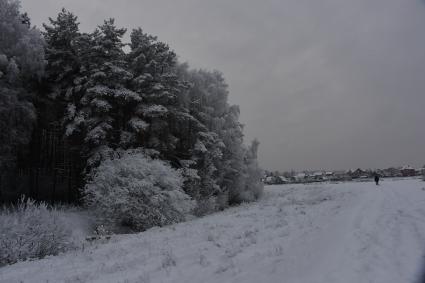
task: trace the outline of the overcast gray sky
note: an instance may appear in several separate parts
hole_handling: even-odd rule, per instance
[[[129,28],[140,27],[168,43],[177,53],[182,61],[188,61],[193,68],[217,69],[223,72],[230,86],[230,102],[241,106],[241,119],[244,124],[247,141],[256,137],[260,139],[260,162],[263,168],[277,170],[304,169],[346,169],[358,167],[373,168],[408,164],[419,166],[425,164],[425,3],[421,0],[231,0],[22,0],[23,9],[29,13],[33,23],[39,26],[49,17],[55,17],[61,6],[79,15],[82,30],[91,31],[106,18],[115,17],[118,25]]]

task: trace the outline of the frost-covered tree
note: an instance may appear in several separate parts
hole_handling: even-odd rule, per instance
[[[29,143],[33,126],[36,120],[36,112],[33,103],[34,92],[31,90],[43,74],[45,61],[44,60],[44,54],[43,41],[39,31],[35,28],[31,28],[27,15],[20,12],[20,5],[18,1],[6,0],[0,0],[0,170],[4,170],[5,167],[13,167],[16,160],[17,151],[23,146]]]
[[[239,120],[240,110],[238,106],[230,106],[225,115],[223,129],[221,133],[225,146],[224,155],[224,160],[225,160],[223,168],[224,173],[224,177],[222,181],[221,186],[225,188],[229,195],[229,200],[230,204],[239,202],[239,192],[242,191],[246,184],[244,172],[245,149],[243,143],[243,127]]]
[[[83,142],[83,151],[88,157],[88,168],[95,167],[102,159],[105,153],[117,148],[126,146],[129,142],[130,138],[127,131],[129,116],[127,109],[141,101],[141,96],[127,87],[133,76],[126,68],[125,56],[123,48],[122,38],[126,31],[115,26],[114,20],[110,19],[104,22],[93,34],[81,36],[77,42],[78,54],[84,59],[80,72],[87,75],[76,80],[75,98],[67,106],[66,123],[66,135],[71,136],[76,133],[82,136]]]
[[[179,172],[163,161],[152,159],[140,150],[131,150],[127,151],[116,151],[112,157],[102,161],[99,167],[92,171],[89,182],[85,188],[85,202],[89,208],[97,212],[103,224],[116,225],[128,227],[136,231],[142,231],[155,226],[161,226],[181,221],[191,212],[194,203],[182,189],[183,179]]]
[[[44,57],[43,40],[38,29],[30,27],[28,16],[20,12],[20,5],[19,1],[9,0],[0,0],[0,51],[2,55],[6,56],[8,60],[14,59],[15,62],[19,70],[19,79],[39,79],[43,75],[45,62]]]
[[[188,106],[190,113],[197,121],[192,123],[190,136],[192,146],[190,150],[191,154],[191,158],[194,162],[193,168],[197,170],[200,180],[198,192],[198,198],[202,199],[206,199],[219,196],[222,192],[220,185],[222,174],[223,149],[225,146],[219,135],[222,127],[222,117],[227,107],[227,87],[221,75],[217,72],[208,72],[201,70],[196,71],[188,71],[186,77],[189,81],[191,86],[188,95],[189,102]]]
[[[169,46],[139,29],[132,30],[129,53],[125,53],[122,39],[127,29],[117,28],[113,19],[107,20],[92,33],[80,33],[78,18],[64,9],[44,26],[45,50],[47,62],[46,75],[42,85],[43,95],[38,97],[37,103],[40,128],[50,127],[51,123],[62,126],[62,136],[77,154],[77,164],[85,164],[85,181],[93,186],[94,172],[108,160],[118,162],[116,156],[127,150],[126,156],[133,154],[140,156],[132,150],[143,149],[144,154],[156,159],[165,160],[183,176],[181,185],[185,192],[198,202],[198,214],[202,214],[235,203],[257,199],[261,192],[256,152],[258,143],[246,148],[243,143],[243,127],[239,121],[239,108],[228,104],[228,87],[222,74],[216,71],[190,70],[187,64],[179,64],[176,55]],[[31,126],[35,119],[35,111],[24,85],[31,87],[30,81],[41,77],[43,64],[43,43],[37,30],[30,28],[28,15],[19,13],[19,5],[15,1],[0,0],[2,21],[6,18],[16,26],[15,30],[0,26],[0,51],[0,92],[5,94],[0,98],[0,115],[5,116],[0,125],[13,131],[0,133],[3,142],[0,153],[12,152],[11,146],[28,143]],[[211,209],[199,211],[206,203]],[[6,13],[4,7],[10,9]]]
[[[178,77],[176,72],[177,64],[177,57],[167,44],[159,41],[156,37],[146,34],[140,28],[132,31],[131,36],[130,52],[127,57],[130,69],[134,76],[132,83],[132,89],[142,97],[142,101],[140,101],[132,112],[133,116],[129,122],[132,130],[137,136],[136,141],[136,145],[142,146],[157,150],[164,158],[176,161],[180,160],[179,151],[182,147],[182,141],[178,138],[182,124],[186,123],[192,118],[182,104],[181,99],[183,90],[187,87]]]
[[[203,70],[190,70],[183,65],[179,75],[191,85],[187,93],[186,104],[190,113],[195,119],[186,135],[190,138],[191,167],[199,178],[196,182],[188,183],[196,189],[191,189],[191,195],[201,200],[216,198],[218,207],[222,207],[229,203],[237,203],[254,200],[259,196],[262,187],[258,185],[260,180],[258,176],[255,149],[246,149],[243,143],[243,127],[239,121],[239,107],[228,105],[228,87],[221,73],[216,71],[210,72]],[[248,175],[252,173],[256,176],[248,179]]]
[[[76,43],[80,36],[79,25],[77,17],[69,11],[62,9],[55,19],[49,18],[49,24],[43,24],[45,31],[43,34],[46,42],[46,58],[48,63],[46,69],[46,80],[48,80],[52,89],[52,97],[63,101],[71,95],[74,80],[79,71],[81,64],[78,54]]]
[[[261,168],[259,167],[258,160],[258,154],[259,142],[255,139],[248,148],[245,155],[245,177],[246,183],[245,188],[240,194],[241,201],[253,201],[258,199],[262,195],[263,189],[263,183],[261,182],[262,172]]]

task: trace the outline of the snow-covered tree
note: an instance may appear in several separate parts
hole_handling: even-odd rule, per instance
[[[262,195],[263,189],[263,184],[261,180],[263,173],[258,163],[258,154],[259,142],[255,139],[248,148],[246,152],[245,159],[245,172],[246,178],[245,176],[246,183],[245,190],[240,193],[241,199],[243,201],[253,201],[258,199]]]
[[[193,167],[197,170],[200,180],[198,192],[198,198],[202,199],[206,199],[219,196],[222,192],[220,185],[222,175],[222,171],[223,149],[225,146],[219,135],[221,128],[221,122],[222,116],[227,106],[227,88],[221,76],[218,72],[211,73],[201,70],[196,71],[188,71],[186,77],[189,81],[191,86],[188,94],[189,104],[188,106],[190,113],[197,121],[191,125],[192,134],[190,134],[192,146],[190,150],[191,154],[191,159],[195,162]],[[220,101],[220,94],[224,99]],[[220,104],[216,101],[224,102]]]
[[[231,204],[239,202],[239,192],[242,191],[245,186],[246,182],[244,171],[245,149],[243,143],[243,125],[239,122],[240,110],[238,106],[231,106],[225,115],[223,129],[221,133],[225,145],[224,156],[225,161],[223,166],[224,176],[221,185],[228,191],[229,197],[229,201]]]
[[[77,53],[76,42],[80,35],[78,19],[74,14],[62,8],[56,19],[49,18],[50,24],[43,24],[45,31],[43,34],[46,42],[46,58],[48,63],[46,69],[46,79],[49,81],[52,92],[51,96],[54,98],[59,97],[60,100],[65,100],[70,94],[72,92],[73,82],[81,67],[81,63]]]
[[[176,55],[169,46],[139,28],[132,31],[129,53],[125,53],[123,39],[127,29],[117,27],[113,19],[107,20],[92,33],[82,33],[76,16],[64,9],[44,27],[45,49],[39,31],[31,28],[28,16],[19,12],[19,3],[11,0],[0,0],[0,101],[0,126],[8,130],[0,133],[0,153],[2,157],[16,151],[16,146],[28,143],[36,112],[32,103],[30,94],[31,82],[40,78],[43,72],[45,50],[47,62],[46,75],[40,87],[37,103],[38,123],[41,130],[54,124],[62,127],[62,136],[77,154],[76,163],[85,165],[85,181],[91,184],[99,165],[121,159],[115,157],[125,151],[128,158],[132,154],[140,156],[135,150],[142,149],[147,159],[164,160],[179,171],[184,180],[180,185],[188,195],[198,202],[198,215],[238,202],[254,200],[261,194],[256,153],[258,143],[246,148],[243,143],[243,127],[239,121],[239,108],[228,104],[228,87],[222,74],[216,71],[190,70],[187,64],[179,64]],[[207,204],[212,209],[199,209]]]
[[[192,163],[191,167],[196,171],[199,181],[194,183],[197,189],[192,191],[192,195],[200,200],[216,198],[218,207],[222,207],[229,203],[237,203],[254,200],[260,195],[261,188],[258,176],[255,149],[247,150],[243,143],[243,127],[239,121],[239,107],[228,105],[228,87],[221,73],[216,71],[210,72],[203,70],[188,70],[187,66],[183,66],[179,73],[183,80],[187,80],[191,86],[187,93],[187,100],[186,104],[191,114],[196,121],[192,123],[188,132],[184,131],[190,139],[191,146],[190,150]],[[248,178],[251,173],[256,175]]]
[[[66,121],[66,135],[71,136],[75,133],[83,138],[83,151],[88,157],[88,168],[94,167],[102,160],[105,150],[126,147],[131,140],[131,136],[127,131],[130,112],[126,110],[142,100],[141,96],[127,87],[129,82],[133,77],[131,73],[127,71],[123,47],[122,38],[126,31],[115,26],[114,19],[106,20],[93,34],[80,36],[76,43],[77,53],[83,61],[80,70],[81,75],[74,80],[75,86],[73,90],[74,97],[67,106]]]
[[[38,29],[30,27],[30,23],[27,15],[20,12],[20,5],[19,1],[11,0],[0,0],[0,51],[2,56],[6,56],[8,60],[14,60],[19,70],[19,79],[40,79],[44,72],[44,68],[45,62],[44,57],[43,40]]]
[[[34,91],[33,93],[32,88],[43,75],[44,67],[44,54],[43,41],[39,31],[35,28],[31,28],[27,15],[20,12],[20,5],[18,1],[6,0],[0,0],[0,130],[0,167],[2,171],[4,167],[13,167],[16,160],[16,152],[23,146],[29,143],[33,126],[36,120],[36,112],[33,103]]]
[[[161,226],[181,221],[191,212],[194,203],[182,189],[183,179],[180,172],[174,169],[164,161],[152,159],[140,150],[131,150],[127,151],[116,151],[112,157],[102,161],[99,167],[92,171],[89,181],[85,188],[85,195],[84,199],[88,207],[98,213],[103,224],[116,225],[128,227],[136,231],[142,231],[155,226]]]
[[[132,89],[143,98],[136,106],[132,112],[133,116],[129,122],[132,130],[137,136],[136,145],[142,146],[157,150],[164,158],[177,161],[179,160],[178,153],[182,141],[178,137],[182,123],[185,123],[192,118],[182,106],[180,99],[183,91],[187,86],[180,81],[176,73],[177,60],[177,56],[165,43],[158,41],[156,37],[146,34],[140,28],[132,31],[131,36],[131,50],[127,57],[129,63],[130,69],[134,76],[132,83]]]

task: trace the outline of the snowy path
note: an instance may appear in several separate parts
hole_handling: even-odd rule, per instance
[[[0,269],[0,282],[139,282],[143,283],[160,282],[248,282],[319,283],[360,282],[387,283],[414,282],[422,261],[425,249],[425,183],[418,180],[385,181],[378,187],[371,183],[357,183],[281,186],[268,187],[264,197],[260,202],[230,209],[214,215],[169,227],[153,229],[141,234],[114,237],[109,243],[93,245],[82,250],[38,261],[22,263]]]

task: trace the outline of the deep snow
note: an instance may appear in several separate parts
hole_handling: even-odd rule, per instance
[[[422,266],[425,249],[425,182],[415,179],[394,181],[384,180],[380,186],[375,186],[373,182],[330,184],[271,186],[266,188],[264,197],[257,203],[243,205],[210,216],[163,228],[155,228],[140,234],[115,236],[109,242],[86,244],[84,250],[72,252],[38,261],[20,263],[0,269],[0,282],[188,282],[264,282],[304,283],[361,282],[385,283],[415,282]]]

